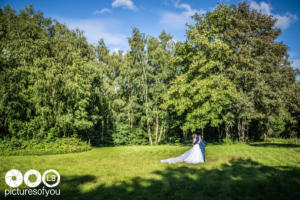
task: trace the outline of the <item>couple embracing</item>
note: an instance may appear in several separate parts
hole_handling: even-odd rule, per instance
[[[183,162],[195,164],[202,163],[206,162],[205,161],[205,144],[203,140],[200,135],[198,135],[195,133],[194,132],[192,136],[193,138],[193,147],[186,152],[179,156],[174,158],[170,158],[165,160],[161,160],[162,163],[172,163]]]

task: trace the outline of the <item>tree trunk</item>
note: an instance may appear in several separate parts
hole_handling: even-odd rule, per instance
[[[220,130],[220,126],[218,126],[218,140],[220,143],[222,139],[222,135]]]
[[[240,126],[241,130],[241,141],[244,142],[244,135],[243,124],[243,120],[241,120],[241,126],[240,124],[241,128]]]
[[[148,107],[148,96],[147,98],[148,94],[148,90],[146,86],[146,110],[147,124],[147,129],[149,141],[149,144],[152,145],[152,141],[151,130],[149,116],[148,112],[149,114]]]
[[[162,125],[160,127],[160,132],[158,140],[158,145],[160,143],[163,132],[164,123],[162,121]]]
[[[239,118],[238,123],[238,127],[237,125],[238,131],[238,140],[241,141],[241,123]]]
[[[129,95],[129,100],[128,98],[130,107],[128,111],[128,117],[130,130],[131,132],[132,127],[132,123],[131,110],[132,110],[131,107],[131,95]]]
[[[155,132],[156,139],[155,137],[155,143],[158,144],[158,137],[159,123],[158,116],[156,116],[156,124],[155,122],[156,126],[155,129],[156,127]]]
[[[148,131],[149,144],[152,145],[152,141],[151,130],[149,121],[147,118],[147,128],[148,126],[147,130],[148,128],[147,133]]]
[[[183,135],[184,141],[187,137],[187,132],[185,131],[183,131]]]
[[[241,125],[242,134],[241,132],[242,135],[242,142],[245,142],[245,119],[243,119]]]
[[[104,139],[104,119],[102,119],[101,128],[101,135],[100,140],[103,141]]]
[[[132,117],[130,115],[130,131],[133,127]],[[130,114],[131,114],[131,113],[130,112]]]
[[[149,111],[148,96],[148,91],[147,78],[144,64],[143,66],[143,77],[144,81],[145,93],[145,98],[146,110],[147,126],[147,130],[148,134],[149,144],[152,145],[152,141],[151,130],[149,116]]]
[[[248,131],[249,131],[247,124],[245,126],[245,141],[248,142],[249,142],[249,135]]]
[[[264,132],[264,142],[268,141],[267,140],[267,134],[268,133]]]
[[[225,125],[226,138],[227,140],[230,139],[229,126],[230,125],[226,124]]]

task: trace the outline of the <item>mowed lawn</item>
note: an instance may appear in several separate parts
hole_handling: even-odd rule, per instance
[[[251,144],[234,144],[230,145],[208,144],[206,150],[207,163],[195,165],[189,164],[162,164],[159,160],[180,155],[192,146],[185,146],[166,145],[158,146],[129,146],[94,148],[87,152],[58,155],[32,156],[0,156],[0,184],[1,198],[4,198],[4,191],[7,187],[4,180],[6,172],[11,169],[19,169],[23,174],[30,169],[36,169],[42,173],[48,169],[55,169],[61,174],[61,181],[58,187],[62,190],[59,199],[101,199],[105,200],[118,199],[142,199],[156,200],[167,199],[239,199],[243,200],[250,199],[300,199],[300,145],[290,144],[256,143]],[[24,182],[20,188],[25,187]],[[52,196],[46,199],[53,199]]]

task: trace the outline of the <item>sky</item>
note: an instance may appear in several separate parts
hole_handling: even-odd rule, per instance
[[[163,29],[172,35],[174,40],[185,41],[185,35],[186,23],[193,24],[191,16],[197,12],[201,14],[211,11],[217,6],[217,2],[223,2],[229,5],[241,3],[243,0],[0,0],[0,6],[9,5],[17,11],[31,4],[33,5],[35,9],[43,12],[45,17],[50,17],[66,24],[69,28],[73,29],[78,28],[83,30],[88,42],[95,45],[100,38],[104,38],[105,43],[112,51],[116,51],[120,49],[124,51],[128,49],[128,38],[131,34],[132,27],[136,27],[142,32],[152,36],[158,36]],[[282,29],[282,33],[276,41],[285,43],[289,48],[290,59],[294,68],[300,69],[300,0],[246,0],[252,9],[256,9],[266,14],[272,15],[278,20],[276,26]]]

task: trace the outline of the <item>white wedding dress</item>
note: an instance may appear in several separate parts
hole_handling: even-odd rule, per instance
[[[204,163],[204,160],[203,155],[199,146],[199,144],[196,144],[190,149],[181,155],[177,157],[171,158],[165,160],[161,160],[162,163],[173,163],[184,162],[193,164]]]

